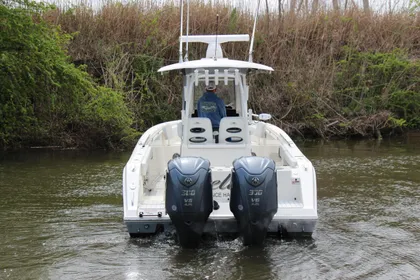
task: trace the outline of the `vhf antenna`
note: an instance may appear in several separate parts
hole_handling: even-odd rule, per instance
[[[215,44],[215,53],[214,60],[217,60],[217,45],[218,47],[217,43],[218,35],[219,17],[219,14],[217,14],[216,32],[215,41],[216,41]]]
[[[253,49],[255,33],[257,21],[258,15],[260,4],[260,0],[258,0],[258,3],[255,16],[253,29],[251,41],[250,45],[249,56],[249,62],[252,62],[253,60]]]
[[[179,63],[181,63],[183,62],[182,47],[183,47],[182,43],[183,25],[183,0],[181,0],[180,4],[181,4],[180,27],[180,37],[179,42],[180,40],[179,51]]]
[[[187,0],[187,18],[186,41],[186,52],[185,59],[183,60],[188,61],[189,53],[189,47],[188,49],[189,45],[188,41],[189,31],[189,20],[190,16],[189,12],[190,4],[190,0]]]

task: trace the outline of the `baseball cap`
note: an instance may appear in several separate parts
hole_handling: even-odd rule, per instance
[[[212,81],[210,81],[206,88],[207,91],[212,91],[216,89],[216,86],[214,82]]]

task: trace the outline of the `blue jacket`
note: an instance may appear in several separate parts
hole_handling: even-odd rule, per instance
[[[205,92],[202,97],[198,100],[197,107],[198,117],[205,117],[210,119],[212,124],[212,128],[219,128],[220,120],[224,117],[226,117],[226,110],[225,105],[222,99],[217,96],[214,92]]]

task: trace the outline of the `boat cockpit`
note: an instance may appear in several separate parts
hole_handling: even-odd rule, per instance
[[[182,115],[182,131],[181,135],[187,136],[182,138],[181,151],[181,156],[200,156],[204,158],[208,158],[211,162],[229,163],[240,156],[251,155],[251,150],[248,126],[248,112],[247,108],[248,94],[248,87],[246,83],[246,72],[239,69],[231,68],[220,69],[212,68],[205,69],[196,69],[184,75],[184,89]],[[197,102],[205,91],[206,86],[210,83],[214,83],[217,89],[217,96],[223,100],[226,108],[226,116],[221,119],[218,131],[214,131],[210,119],[202,117],[198,117],[197,110]],[[230,159],[226,162],[226,155]],[[229,153],[225,152],[229,149]]]
[[[235,86],[234,81],[228,79],[228,84],[220,83],[216,87],[216,93],[218,97],[222,99],[225,105],[227,117],[238,117],[239,115],[237,108],[237,104],[236,99],[237,101]],[[203,94],[206,90],[206,86],[204,81],[200,81],[198,85],[193,87],[193,98],[194,102],[193,106],[194,110],[191,115],[191,118],[198,117],[197,104],[198,100]]]

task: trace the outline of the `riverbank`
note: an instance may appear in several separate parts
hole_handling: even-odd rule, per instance
[[[9,19],[1,23],[7,32],[2,35],[2,49],[6,55],[0,59],[0,89],[3,94],[0,109],[0,148],[8,148],[39,146],[51,146],[117,149],[132,146],[140,134],[153,125],[178,118],[181,105],[181,77],[173,73],[161,77],[156,71],[159,67],[178,61],[178,44],[179,8],[170,3],[156,8],[143,6],[139,3],[123,4],[111,1],[94,10],[82,4],[70,8],[44,8],[25,2],[31,16],[19,18],[27,24],[27,28],[20,28],[19,22]],[[385,13],[366,12],[354,7],[343,11],[320,10],[315,13],[285,12],[281,14],[267,14],[260,16],[257,30],[254,60],[272,66],[276,71],[270,75],[262,74],[250,76],[250,107],[259,112],[272,113],[273,122],[294,137],[313,138],[385,137],[420,128],[420,52],[420,17],[408,11]],[[201,1],[191,1],[191,34],[210,34],[216,32],[216,14],[219,14],[219,34],[249,34],[252,26],[252,17],[249,12],[222,5],[207,5]],[[248,45],[244,43],[226,44],[224,56],[243,60],[247,55]],[[190,45],[190,59],[200,59],[206,47]],[[17,8],[10,5],[2,7],[3,19],[16,12]],[[33,29],[41,26],[38,40],[29,40]],[[13,33],[29,38],[27,43],[17,40]],[[55,45],[55,59],[51,52],[51,45]],[[20,69],[30,69],[23,73]],[[17,23],[9,26],[5,23]]]

